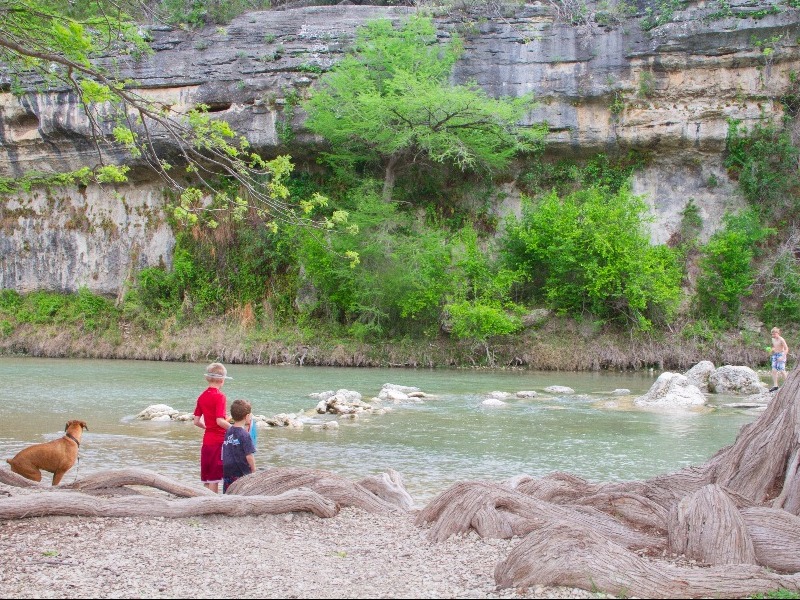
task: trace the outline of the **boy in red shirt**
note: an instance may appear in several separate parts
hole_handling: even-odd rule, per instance
[[[204,376],[209,386],[198,398],[193,419],[195,425],[205,430],[201,448],[201,480],[205,487],[216,493],[223,478],[222,447],[225,437],[226,430],[231,426],[227,419],[226,397],[221,391],[226,379],[233,379],[227,376],[227,369],[220,363],[216,362],[209,365]]]

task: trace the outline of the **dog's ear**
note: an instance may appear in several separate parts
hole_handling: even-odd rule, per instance
[[[80,421],[81,428],[88,431],[88,427],[85,421]]]
[[[70,424],[69,420],[65,425],[65,427],[64,431],[66,432],[68,429]]]

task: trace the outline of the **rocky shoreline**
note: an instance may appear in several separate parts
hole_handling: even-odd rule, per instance
[[[494,568],[520,540],[482,539],[474,532],[439,543],[428,542],[425,529],[414,526],[414,514],[376,515],[350,506],[328,520],[306,513],[240,517],[216,516],[168,519],[162,518],[45,517],[0,521],[0,560],[4,566],[0,575],[0,596],[8,598],[111,598],[134,597],[161,598],[598,598],[603,596],[589,591],[567,588],[496,589]],[[48,492],[27,490],[0,484],[0,495]]]

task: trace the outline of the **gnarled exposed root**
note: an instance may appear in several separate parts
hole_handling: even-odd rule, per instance
[[[514,535],[524,535],[551,523],[566,522],[578,528],[585,527],[594,528],[626,547],[633,548],[663,548],[663,539],[630,529],[607,515],[586,507],[560,506],[536,499],[503,485],[483,482],[463,482],[455,484],[431,501],[416,517],[416,525],[432,524],[428,537],[435,541],[443,541],[455,534],[462,534],[474,528],[482,537],[508,538]]]
[[[150,470],[138,468],[127,468],[118,470],[108,470],[89,475],[71,484],[61,486],[61,488],[72,489],[82,491],[107,489],[130,485],[146,486],[164,491],[176,496],[181,497],[214,496],[214,493],[204,487],[189,486]]]
[[[667,598],[742,597],[769,589],[782,588],[800,591],[800,575],[778,575],[753,565],[737,565],[735,569],[730,567],[681,568],[645,559],[615,543],[591,529],[579,529],[564,523],[553,523],[527,536],[495,569],[495,580],[501,587],[558,586],[575,587],[591,591],[601,591],[621,597]]]
[[[308,488],[342,506],[357,506],[371,513],[386,514],[399,511],[399,507],[384,500],[364,487],[345,478],[326,471],[297,468],[274,468],[257,472],[238,479],[228,489],[228,494],[245,496],[254,495],[275,495],[298,488]]]
[[[273,514],[300,511],[309,511],[320,517],[332,517],[338,514],[338,505],[310,490],[293,490],[276,496],[201,496],[187,499],[169,500],[154,497],[138,496],[106,499],[75,492],[59,491],[0,499],[0,519],[15,519],[56,515],[106,517],[156,517],[179,518],[215,514],[234,516]]]

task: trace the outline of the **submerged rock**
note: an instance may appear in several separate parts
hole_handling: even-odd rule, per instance
[[[481,405],[491,407],[498,407],[507,405],[507,403],[499,399],[491,397],[482,401]]]
[[[574,394],[576,390],[566,386],[562,386],[555,385],[544,388],[544,392],[545,391],[551,394],[556,394],[567,395]]]

